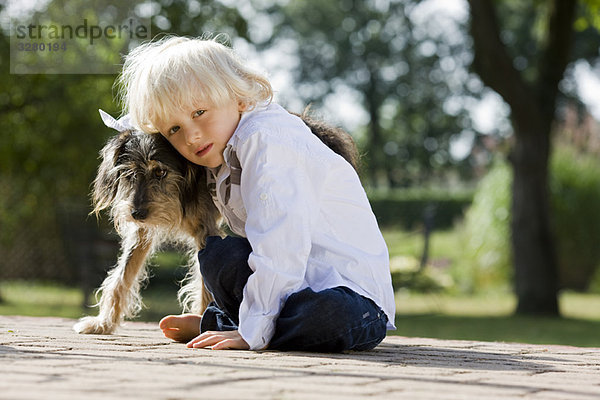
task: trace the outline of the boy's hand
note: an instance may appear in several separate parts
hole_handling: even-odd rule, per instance
[[[212,350],[233,349],[245,350],[249,349],[249,345],[241,336],[237,330],[231,331],[208,331],[201,334],[187,344],[187,348],[204,348],[212,345]]]

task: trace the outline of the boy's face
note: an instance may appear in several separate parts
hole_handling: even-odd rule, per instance
[[[170,116],[168,121],[159,121],[157,125],[160,132],[175,148],[181,154],[192,163],[211,168],[219,167],[224,161],[223,152],[238,125],[243,108],[237,101],[233,100],[223,106],[217,107],[206,104],[202,104],[197,107],[179,111]]]

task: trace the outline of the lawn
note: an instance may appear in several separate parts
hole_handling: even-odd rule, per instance
[[[396,319],[397,330],[389,333],[393,335],[454,339],[516,342],[600,347],[600,294],[586,294],[566,292],[560,294],[561,318],[518,316],[513,315],[516,299],[506,288],[468,296],[455,291],[438,291],[446,284],[447,272],[459,255],[462,247],[456,234],[451,231],[442,231],[432,234],[430,246],[430,267],[434,272],[432,276],[438,292],[425,293],[397,286],[396,299],[397,310]],[[56,316],[74,318],[97,312],[95,308],[83,307],[83,295],[80,289],[50,284],[19,282],[0,282],[0,315]],[[177,284],[172,283],[183,275],[177,265],[182,261],[181,257],[171,254],[162,254],[153,262],[162,266],[153,270],[153,277],[143,293],[145,308],[137,319],[145,321],[158,321],[162,316],[180,312],[176,299]],[[423,246],[421,234],[388,229],[384,233],[390,252],[394,277],[398,271],[411,273],[417,270]],[[426,289],[431,282],[417,282]],[[88,299],[87,304],[93,303],[93,299]]]
[[[48,283],[38,283],[16,281],[0,283],[0,315],[49,316],[53,316],[69,318],[78,318],[85,315],[93,315],[97,313],[97,309],[90,306],[96,302],[94,298],[88,299],[85,306],[83,300],[83,293],[81,289]],[[162,317],[171,313],[179,313],[179,307],[176,297],[177,287],[174,283],[171,288],[166,288],[162,285],[144,291],[143,296],[145,307],[137,319],[144,321],[158,321]]]
[[[577,346],[600,347],[600,337],[597,333],[600,329],[600,295],[565,292],[560,295],[561,318],[524,316],[512,315],[517,300],[510,293],[498,293],[491,295],[466,296],[404,293],[400,292],[396,296],[397,312],[396,317],[397,335],[455,339],[571,345]]]
[[[406,292],[398,292],[396,298],[397,307],[396,324],[399,330],[389,333],[394,335],[437,338],[516,342],[600,347],[600,295],[588,294],[562,293],[560,299],[563,318],[512,316],[515,299],[510,294],[480,295],[474,297],[434,294],[418,294]],[[80,290],[51,284],[16,282],[0,282],[0,292],[3,300],[0,304],[0,315],[56,316],[70,318],[77,318],[87,313],[93,314],[97,311],[91,307],[85,310],[81,307],[83,297]],[[147,290],[144,294],[145,309],[138,320],[157,321],[166,314],[179,312],[174,286],[172,290],[161,288]]]

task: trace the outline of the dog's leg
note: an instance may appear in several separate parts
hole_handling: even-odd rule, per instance
[[[201,312],[202,314],[207,307],[213,300],[214,299],[211,293],[206,287],[204,284],[203,279],[201,279],[202,291],[201,301],[200,306]]]
[[[201,274],[197,253],[195,249],[189,251],[188,255],[189,259],[188,268],[188,273],[184,281],[185,285],[180,290],[178,294],[179,300],[184,312],[190,312],[196,314],[202,314],[208,305],[213,299],[211,293],[205,288]]]
[[[153,240],[146,230],[137,227],[132,229],[125,235],[122,247],[122,252],[115,267],[110,272],[100,288],[101,296],[99,303],[99,314],[95,317],[85,317],[81,319],[74,326],[74,330],[79,333],[94,334],[110,334],[116,329],[125,317],[133,317],[141,308],[141,298],[139,294],[140,282],[144,276],[143,272],[146,260],[153,247]]]
[[[182,306],[184,312],[190,312],[196,314],[203,314],[208,305],[213,301],[213,296],[206,287],[200,271],[200,267],[198,257],[198,250],[203,249],[206,243],[207,236],[221,236],[223,233],[219,227],[220,223],[220,215],[213,203],[207,192],[201,200],[196,204],[196,211],[200,213],[198,217],[185,219],[183,228],[189,235],[191,239],[188,245],[189,249],[188,254],[188,273],[184,280],[185,284],[180,290],[178,294],[179,301]],[[198,207],[199,204],[206,205],[206,209]]]

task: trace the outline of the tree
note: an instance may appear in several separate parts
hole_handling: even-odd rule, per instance
[[[62,251],[58,226],[65,221],[60,214],[64,205],[73,205],[78,208],[89,209],[88,200],[89,187],[98,164],[97,155],[103,144],[114,132],[103,125],[98,114],[99,107],[115,115],[119,113],[118,106],[113,100],[113,82],[117,75],[94,75],[90,73],[74,74],[40,74],[14,75],[9,73],[10,50],[9,25],[2,25],[0,31],[0,123],[3,129],[0,147],[0,273],[9,270],[25,271],[29,268],[39,273],[39,277],[54,278],[61,277],[56,272],[64,261],[57,255]],[[147,5],[152,7],[152,36],[164,31],[185,35],[200,36],[206,32],[226,32],[232,36],[247,37],[247,24],[236,9],[215,1],[198,2],[183,0],[160,0]],[[93,3],[70,0],[52,0],[30,17],[60,23],[67,9],[73,19],[86,17],[89,23],[105,10],[95,7]],[[0,15],[5,19],[6,8],[0,3]],[[86,68],[85,62],[74,60],[82,70]],[[101,51],[99,46],[87,48],[90,52]],[[113,51],[118,63],[120,49]]]
[[[550,223],[548,162],[551,150],[551,133],[560,95],[559,84],[573,56],[572,52],[575,36],[574,24],[583,3],[576,0],[531,1],[527,3],[513,1],[495,2],[491,0],[470,0],[470,33],[473,41],[474,57],[472,66],[485,84],[500,94],[511,109],[511,119],[514,132],[514,142],[509,157],[513,172],[511,238],[515,276],[515,288],[518,299],[517,313],[540,313],[558,315],[557,289],[557,266],[554,241]],[[511,18],[513,31],[501,28],[500,21],[509,21],[498,17],[515,11],[519,7],[521,19]],[[514,46],[506,45],[515,37]]]
[[[40,218],[39,209],[51,210],[66,199],[75,197],[86,201],[89,186],[97,166],[97,154],[106,138],[114,132],[104,127],[98,115],[98,108],[103,108],[114,114],[118,114],[118,105],[113,102],[113,85],[116,75],[70,74],[39,74],[17,75],[9,74],[9,38],[6,33],[8,27],[4,26],[5,31],[0,30],[0,121],[4,129],[0,146],[0,188],[6,195],[0,199],[0,221],[5,235],[10,235],[11,229],[24,218]],[[247,24],[237,11],[218,2],[205,2],[201,8],[198,3],[185,0],[165,0],[153,3],[152,35],[166,31],[186,35],[200,36],[207,31],[227,32],[231,35],[247,38]],[[53,0],[31,17],[60,22],[65,9],[78,11],[78,15],[95,16],[103,11],[85,3],[69,0]],[[88,52],[100,51],[98,45],[88,46]],[[75,60],[83,70],[87,65],[79,60]],[[0,4],[0,13],[6,12]],[[119,50],[115,52],[118,62]]]
[[[340,87],[348,88],[360,94],[362,106],[369,116],[361,149],[366,152],[366,177],[371,186],[384,185],[393,187],[420,184],[446,172],[458,162],[449,155],[450,142],[470,125],[468,112],[460,101],[451,114],[444,107],[450,97],[464,94],[469,91],[463,83],[464,77],[452,80],[447,78],[461,69],[467,48],[463,40],[448,40],[434,23],[424,22],[424,26],[415,26],[411,18],[418,7],[418,2],[403,0],[377,1],[349,0],[308,0],[300,2],[287,2],[282,6],[268,10],[279,22],[266,46],[272,46],[290,39],[297,44],[298,67],[295,72],[299,92],[307,104],[320,103]]]

